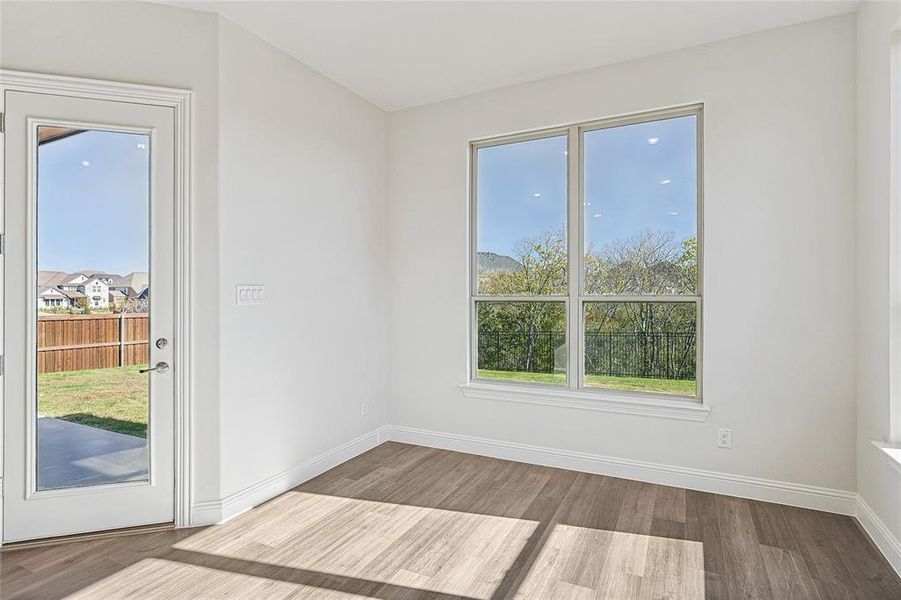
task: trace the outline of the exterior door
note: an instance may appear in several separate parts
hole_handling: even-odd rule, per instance
[[[6,90],[5,95],[5,245],[3,256],[4,353],[3,404],[3,541],[9,542],[173,521],[174,502],[174,378],[172,373],[174,310],[174,110],[168,107]]]

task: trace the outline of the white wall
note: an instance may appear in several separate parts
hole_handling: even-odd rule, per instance
[[[217,18],[208,14],[146,3],[80,2],[4,2],[0,6],[0,65],[4,68],[193,89],[195,93],[194,234],[194,294],[203,307],[194,314],[193,327],[197,344],[194,359],[196,378],[194,394],[195,410],[195,498],[202,501],[219,498],[219,382],[218,373],[219,323],[217,302],[204,302],[218,293],[218,154],[219,136],[217,48]]]
[[[855,16],[846,15],[390,114],[390,413],[391,424],[849,490],[855,489],[855,385],[854,274]],[[707,424],[465,398],[458,389],[466,374],[467,143],[470,139],[697,101],[706,102],[706,253],[704,333],[705,401],[714,409]],[[734,449],[715,449],[715,428],[721,424],[733,427]]]
[[[195,225],[195,503],[214,503],[383,425],[387,415],[386,200],[387,118],[385,113],[233,24],[211,14],[146,3],[2,3],[2,66],[6,68],[189,88],[196,92]],[[239,309],[235,304],[235,284],[258,283],[267,285],[267,304]],[[361,402],[370,403],[369,416],[361,416]]]
[[[892,206],[890,193],[891,137],[891,31],[901,17],[901,4],[894,2],[864,2],[858,11],[857,100],[858,105],[857,136],[857,274],[858,303],[857,404],[857,484],[859,493],[897,538],[901,538],[901,476],[891,468],[884,454],[871,445],[872,440],[888,441],[890,437],[889,339],[891,310],[898,316],[900,298],[890,298],[890,273],[897,279],[901,265],[890,263],[890,230],[893,220],[897,229],[901,206]]]
[[[300,464],[314,456],[385,424],[387,416],[387,307],[386,202],[387,114],[225,19],[219,35],[220,63],[220,257],[222,488],[224,497]],[[235,284],[266,284],[266,302],[263,306],[235,307]],[[363,400],[371,404],[369,416],[360,416]]]

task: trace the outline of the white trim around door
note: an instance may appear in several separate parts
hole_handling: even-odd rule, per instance
[[[187,527],[192,525],[191,509],[193,496],[192,405],[193,376],[192,371],[193,341],[191,336],[192,292],[191,274],[193,249],[192,233],[193,92],[189,90],[0,69],[0,113],[4,112],[6,91],[27,92],[69,97],[136,103],[173,108],[175,120],[175,298],[174,339],[179,342],[174,344],[175,408],[175,445],[174,449],[175,473],[174,523],[176,527]],[[0,221],[0,233],[5,232],[5,215],[6,203],[4,196]],[[0,190],[4,190],[5,175],[0,168]],[[4,136],[0,134],[0,156],[4,153]],[[2,453],[3,444],[0,438],[0,464],[4,464]],[[2,473],[0,473],[0,489],[2,489]],[[0,495],[0,510],[2,510],[2,495]],[[5,351],[0,344],[0,353]]]

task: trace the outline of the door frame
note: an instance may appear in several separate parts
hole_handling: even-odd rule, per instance
[[[174,165],[175,185],[174,195],[175,293],[173,347],[174,405],[174,494],[174,523],[177,528],[192,526],[191,512],[193,493],[192,395],[193,390],[191,321],[193,312],[191,275],[193,260],[192,228],[193,216],[193,90],[0,69],[0,113],[5,113],[6,91],[28,92],[68,97],[134,103],[173,108],[175,131]],[[5,234],[5,136],[0,134],[0,156],[4,161],[0,171],[0,235]],[[5,458],[3,454],[3,427],[0,429],[0,479],[1,491],[5,472]],[[0,302],[0,317],[3,323],[3,334],[0,338],[0,358],[5,351],[5,302]],[[0,423],[3,422],[5,374],[0,368]],[[0,260],[5,261],[5,248],[0,247]],[[0,515],[3,509],[3,496],[0,492]],[[0,519],[0,546],[2,542],[2,519]]]

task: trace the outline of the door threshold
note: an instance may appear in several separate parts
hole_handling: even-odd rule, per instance
[[[154,524],[108,530],[75,534],[70,535],[6,543],[0,545],[0,552],[40,547],[107,538],[175,530],[174,522]]]

